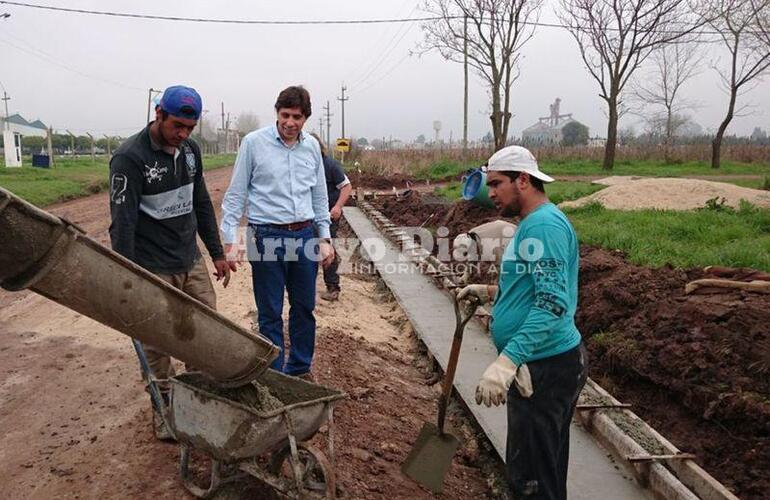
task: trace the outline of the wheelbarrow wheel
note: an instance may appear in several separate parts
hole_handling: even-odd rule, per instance
[[[324,454],[316,448],[304,442],[298,442],[297,447],[299,465],[298,469],[300,477],[296,477],[295,470],[292,465],[291,451],[289,445],[272,455],[269,466],[271,473],[292,483],[298,482],[306,493],[310,493],[322,498],[334,499],[336,490],[334,472],[330,463]]]
[[[234,471],[231,465],[224,464],[217,460],[211,459],[209,483],[208,486],[200,486],[196,484],[190,470],[191,454],[190,448],[184,444],[180,444],[180,467],[179,469],[180,477],[185,488],[195,497],[201,499],[208,499],[213,498],[220,488],[225,484],[236,481],[246,476],[245,475]]]

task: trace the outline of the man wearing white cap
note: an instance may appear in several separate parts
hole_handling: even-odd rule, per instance
[[[519,229],[505,250],[498,285],[468,285],[458,293],[457,300],[475,297],[483,303],[493,300],[491,333],[500,356],[484,371],[476,392],[477,403],[489,406],[507,403],[508,425],[506,468],[509,484],[516,498],[565,499],[569,449],[569,429],[576,402],[587,376],[586,353],[574,321],[577,303],[579,246],[575,232],[567,218],[546,196],[544,184],[555,180],[541,171],[532,153],[523,147],[510,146],[495,153],[488,161],[487,183],[490,198],[504,217],[520,217]]]

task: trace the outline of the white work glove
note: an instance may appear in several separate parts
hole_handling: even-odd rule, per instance
[[[477,404],[483,404],[488,407],[503,404],[506,402],[507,393],[510,387],[511,383],[516,382],[516,386],[522,396],[526,398],[530,397],[533,391],[530,373],[526,364],[519,367],[505,355],[501,354],[485,371],[477,387],[475,397]]]
[[[478,299],[480,306],[491,301],[489,290],[490,286],[483,284],[473,284],[463,287],[456,296],[456,301],[467,300],[474,297]]]

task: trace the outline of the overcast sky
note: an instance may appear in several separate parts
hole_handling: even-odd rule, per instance
[[[264,126],[274,119],[273,105],[278,92],[287,85],[302,84],[311,91],[314,112],[307,127],[315,130],[327,99],[332,104],[332,136],[340,135],[340,85],[346,83],[350,99],[346,104],[346,135],[373,138],[391,137],[411,141],[420,134],[433,137],[433,121],[442,121],[441,138],[462,136],[462,65],[444,61],[437,53],[409,56],[423,37],[419,24],[293,26],[222,25],[116,18],[37,10],[0,4],[0,13],[9,12],[11,17],[0,21],[0,80],[12,99],[8,108],[30,120],[39,118],[59,131],[67,128],[77,133],[130,135],[144,126],[148,90],[180,83],[196,87],[204,98],[205,118],[220,121],[220,102],[234,115],[244,112],[256,113]],[[562,98],[561,110],[590,126],[591,135],[606,136],[605,106],[578,53],[575,42],[565,30],[540,27],[525,49],[520,79],[514,84],[512,134],[516,135],[548,113],[548,106],[557,96]],[[162,2],[145,0],[41,0],[37,3],[73,8],[185,17],[280,20],[364,19],[424,16],[416,1],[328,0],[257,1],[167,0]],[[687,86],[688,98],[699,101],[702,107],[692,114],[705,130],[716,130],[728,101],[710,64],[719,54],[709,53],[700,75]],[[735,119],[727,133],[750,134],[756,125],[770,130],[770,81],[762,82],[740,99],[755,106],[752,115]],[[478,139],[489,131],[487,94],[481,80],[473,74],[470,82],[469,137]],[[551,2],[543,8],[542,21],[556,21]]]

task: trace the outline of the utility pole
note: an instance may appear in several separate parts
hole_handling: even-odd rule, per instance
[[[49,126],[47,129],[47,148],[49,159],[49,166],[52,167],[54,166],[54,160],[52,142],[52,138],[53,132],[51,127]]]
[[[67,129],[66,132],[70,135],[71,139],[71,151],[74,159],[75,155],[75,135]]]
[[[324,107],[326,118],[326,141],[330,148],[331,147],[330,128],[331,121],[330,119],[333,115],[330,111],[330,103],[327,99],[326,106]]]
[[[5,128],[6,130],[10,130],[10,126],[8,121],[9,115],[8,106],[8,102],[11,98],[9,97],[5,91],[4,90],[2,100],[4,101],[5,111]]]
[[[463,136],[463,158],[464,162],[467,162],[468,134],[468,17],[466,14],[464,17],[464,108],[463,113],[464,113]]]
[[[85,133],[91,140],[91,156],[92,162],[95,162],[95,143],[93,135],[89,133]]]
[[[150,118],[152,105],[152,99],[153,93],[159,93],[160,91],[156,89],[150,88],[148,92],[147,114],[146,122],[144,123],[148,123],[150,122]]]
[[[323,116],[319,116],[319,138],[320,136],[322,142],[328,143],[329,142],[324,140],[323,123]]]
[[[229,137],[230,113],[227,113],[227,118],[225,126],[225,153],[230,153]]]
[[[202,110],[200,115],[198,127],[199,129],[199,142],[202,144],[204,141],[203,131],[204,125],[204,114],[208,112],[210,110],[203,109],[205,110]]]
[[[106,138],[108,161],[111,156],[111,138],[107,135],[105,133],[104,137]]]
[[[341,97],[337,99],[341,102],[341,110],[342,114],[341,119],[341,128],[342,138],[346,138],[345,131],[345,101],[349,100],[349,97],[346,98],[345,95],[346,87],[342,84],[341,91]]]
[[[224,104],[222,100],[221,105],[221,115],[222,125],[222,129],[225,129],[225,117]]]

